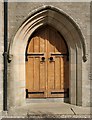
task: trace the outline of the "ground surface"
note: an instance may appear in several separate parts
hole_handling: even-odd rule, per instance
[[[91,114],[91,108],[89,107],[81,107],[73,105],[67,104],[69,103],[53,102],[49,102],[45,103],[31,103],[29,106],[29,104],[26,106],[19,107],[14,109],[14,108],[9,110],[6,114],[6,117],[14,117],[14,118],[18,117],[22,118],[20,117],[25,118],[40,118],[38,117],[43,118],[90,118],[92,117]],[[3,114],[5,117],[4,113]]]

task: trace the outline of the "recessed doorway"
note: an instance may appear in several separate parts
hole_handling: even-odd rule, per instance
[[[69,96],[69,57],[68,48],[66,43],[64,39],[58,31],[52,27],[48,25],[46,25],[36,30],[33,35],[29,39],[26,51],[26,98],[68,98]]]

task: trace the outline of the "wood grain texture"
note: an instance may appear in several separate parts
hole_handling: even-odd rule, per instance
[[[33,36],[30,40],[27,51],[27,53],[33,53],[32,57],[31,55],[27,56],[28,60],[27,62],[26,60],[26,90],[27,88],[29,92],[35,91],[33,92],[37,92],[39,93],[34,93],[29,95],[29,98],[48,98],[46,97],[55,98],[64,97],[64,93],[67,88],[69,88],[69,61],[67,61],[67,56],[62,56],[59,54],[66,54],[67,52],[67,48],[65,43],[61,35],[53,28],[49,26],[46,26],[39,29],[35,32]],[[45,57],[45,60],[43,61],[42,62],[42,57]],[[57,94],[52,94],[50,93],[54,91]],[[50,60],[50,57],[53,57],[53,60]],[[43,53],[43,55],[39,55],[42,53]],[[44,92],[43,94],[39,92]],[[54,55],[57,54],[59,55]],[[53,52],[53,56],[52,54]],[[61,93],[62,91],[62,95]],[[34,54],[35,53],[37,54]]]

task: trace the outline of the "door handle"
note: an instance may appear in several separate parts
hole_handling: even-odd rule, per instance
[[[45,62],[45,57],[41,57],[41,62]]]
[[[51,56],[49,59],[50,62],[53,62],[54,60],[53,56],[52,58]]]

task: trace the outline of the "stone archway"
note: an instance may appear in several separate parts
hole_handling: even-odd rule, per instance
[[[68,46],[70,57],[69,56],[70,61],[69,66],[69,73],[70,79],[69,77],[70,98],[70,103],[76,105],[82,105],[82,60],[85,61],[86,61],[86,52],[84,40],[83,36],[78,26],[73,20],[72,18],[71,18],[65,13],[59,9],[56,8],[52,6],[43,6],[42,8],[38,8],[37,10],[32,12],[29,16],[20,27],[16,34],[14,38],[13,43],[10,47],[10,51],[9,53],[10,57],[12,54],[12,59],[10,64],[11,70],[10,90],[10,94],[11,93],[9,97],[11,104],[11,106],[17,106],[26,104],[25,97],[25,52],[27,44],[29,38],[35,30],[42,26],[46,24],[53,26],[56,30],[60,32],[66,41],[66,42]]]

